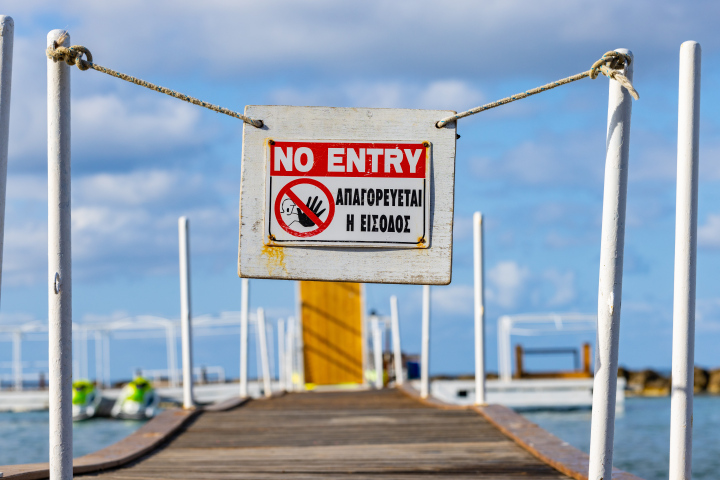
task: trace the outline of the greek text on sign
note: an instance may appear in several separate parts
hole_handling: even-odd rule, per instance
[[[427,248],[429,244],[429,205],[430,143],[421,141],[313,141],[268,139],[266,154],[267,167],[265,225],[267,245],[350,246],[412,248]]]

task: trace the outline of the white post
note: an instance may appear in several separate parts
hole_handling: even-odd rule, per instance
[[[421,391],[420,393],[422,398],[427,398],[429,394],[429,345],[430,323],[430,285],[423,285],[422,313],[421,364]]]
[[[259,308],[257,312],[257,325],[259,349],[261,358],[263,385],[264,393],[265,397],[271,397],[272,395],[268,355],[266,329],[265,318],[263,309]]]
[[[287,391],[294,391],[295,388],[294,383],[294,374],[293,367],[294,369],[295,341],[295,319],[292,317],[288,317],[288,326],[286,342],[286,352],[285,356],[286,366],[285,365],[286,379],[285,377]]]
[[[170,387],[178,387],[177,368],[176,336],[174,327],[169,320],[166,326],[166,338],[167,360],[168,380]]]
[[[94,335],[95,351],[95,359],[96,379],[96,383],[100,388],[104,387],[103,375],[102,362],[102,339],[100,331],[96,330]]]
[[[373,350],[375,377],[375,389],[382,389],[384,384],[383,379],[384,372],[382,362],[382,333],[380,329],[378,316],[373,315],[371,318],[371,325]]]
[[[398,310],[397,297],[393,295],[390,297],[391,311],[391,322],[393,346],[395,378],[396,385],[401,386],[404,382],[404,376],[402,364],[402,356]]]
[[[82,377],[85,379],[89,379],[89,374],[88,351],[88,331],[86,327],[82,327],[83,336],[82,351]]]
[[[49,297],[49,421],[50,425],[49,446],[50,450],[49,465],[49,475],[52,480],[68,480],[72,478],[72,290],[71,263],[71,198],[70,65],[47,58],[48,194],[48,221]],[[47,37],[48,47],[61,40],[65,46],[70,44],[69,36],[64,30],[52,30]]]
[[[298,390],[303,391],[305,387],[304,352],[303,326],[301,288],[300,282],[296,282],[296,313],[297,323],[295,333],[296,362],[298,377]],[[365,306],[364,301],[365,297],[364,292],[364,284],[360,284],[361,294],[361,299],[363,320],[365,317]]]
[[[249,280],[246,278],[241,278],[241,309],[240,332],[240,397],[245,399],[248,395],[248,338],[249,300]]]
[[[6,190],[10,112],[12,65],[14,32],[14,23],[12,17],[0,15],[0,283],[2,276],[2,265],[3,255]]]
[[[183,407],[186,409],[194,408],[193,387],[192,340],[191,317],[189,244],[188,231],[189,227],[187,217],[181,216],[178,221],[179,236],[180,291],[181,301],[181,325],[182,347],[183,387]]]
[[[482,214],[479,212],[475,212],[473,220],[474,242],[474,297],[475,343],[475,405],[486,405],[485,384],[485,375],[484,322],[485,317],[484,306],[484,272],[483,231]]]
[[[22,363],[22,331],[15,331],[13,334],[13,358],[14,388],[17,392],[23,390]]]
[[[606,161],[603,203],[598,305],[597,349],[593,394],[589,472],[589,480],[611,479],[612,466],[619,338],[626,206],[632,97],[617,81],[610,80],[609,85],[609,98]],[[626,69],[624,74],[632,82],[634,61]],[[627,54],[632,58],[632,53],[624,49],[615,50]]]
[[[680,51],[680,67],[679,90],[676,214],[672,369],[671,410],[669,480],[691,480],[694,369],[697,230],[700,105],[701,49],[697,42],[687,41],[682,44]]]
[[[110,331],[103,331],[103,377],[108,387],[111,388],[112,384],[110,372]]]
[[[279,319],[277,324],[278,336],[277,340],[278,348],[278,381],[282,390],[284,390],[286,374],[285,369],[286,362],[285,361],[285,322],[283,319]]]

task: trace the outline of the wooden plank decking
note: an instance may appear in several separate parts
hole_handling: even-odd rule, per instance
[[[101,478],[110,480],[189,479],[287,479],[298,480],[331,478],[350,479],[408,479],[420,477],[430,479],[470,478],[499,479],[565,479],[569,478],[532,456],[472,410],[444,410],[425,405],[394,390],[344,393],[315,393],[291,394],[267,401],[254,401],[230,411],[204,413],[177,435],[163,448],[125,467],[75,478]]]

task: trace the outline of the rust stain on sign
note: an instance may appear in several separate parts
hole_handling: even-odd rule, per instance
[[[279,269],[287,273],[286,265],[285,262],[284,247],[278,246],[264,245],[262,248],[262,254],[265,258],[268,271],[271,274]]]

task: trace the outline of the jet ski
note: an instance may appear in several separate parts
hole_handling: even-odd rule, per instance
[[[152,418],[157,412],[160,399],[152,385],[149,381],[142,377],[138,377],[124,386],[111,411],[111,416],[115,418],[122,419],[142,420]]]
[[[92,382],[85,380],[79,380],[72,383],[72,411],[73,421],[79,421],[88,419],[94,417],[98,411],[98,407],[102,399],[102,395]]]

